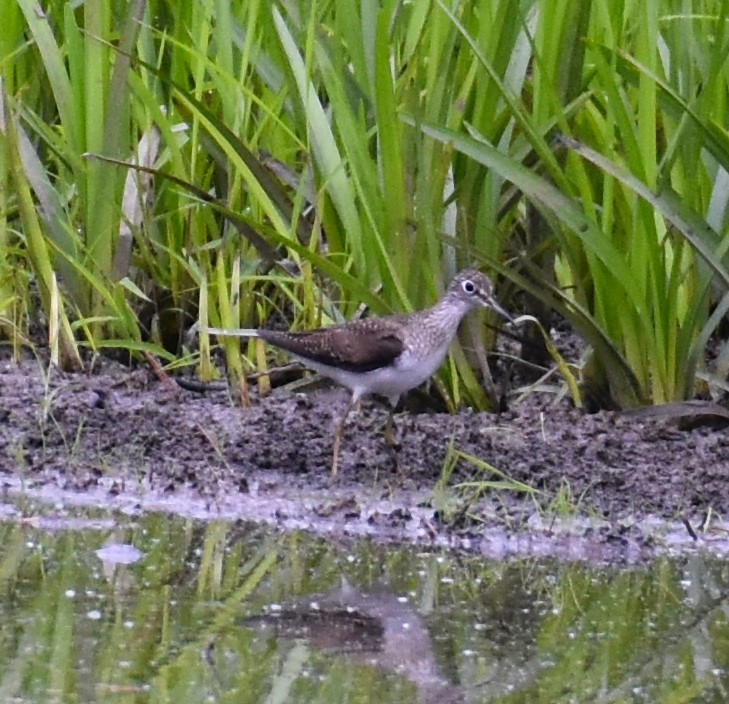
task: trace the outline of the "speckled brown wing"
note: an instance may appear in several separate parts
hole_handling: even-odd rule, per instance
[[[353,322],[343,325],[301,332],[292,332],[259,330],[259,336],[267,342],[302,358],[347,371],[364,372],[375,370],[391,364],[403,351],[404,343],[399,333],[399,326],[389,319],[373,318]]]

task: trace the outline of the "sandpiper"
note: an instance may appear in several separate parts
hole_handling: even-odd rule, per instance
[[[434,374],[442,364],[457,332],[460,322],[468,312],[477,307],[491,308],[511,322],[511,317],[493,297],[493,285],[489,277],[477,270],[464,270],[457,274],[440,300],[432,307],[411,313],[367,318],[307,331],[294,332],[253,329],[230,330],[209,328],[211,334],[259,337],[271,344],[286,351],[305,366],[333,380],[351,391],[351,401],[335,432],[333,448],[332,475],[337,473],[342,434],[347,417],[362,396],[372,393],[387,397],[392,410],[403,393],[421,384]]]

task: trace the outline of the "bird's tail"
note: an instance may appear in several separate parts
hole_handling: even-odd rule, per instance
[[[235,337],[254,338],[260,336],[258,330],[250,328],[230,329],[222,328],[208,327],[204,329],[208,334],[227,337]]]

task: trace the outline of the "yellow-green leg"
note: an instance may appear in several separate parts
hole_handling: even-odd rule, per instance
[[[353,397],[341,419],[337,425],[335,431],[333,443],[333,447],[331,471],[332,478],[338,475],[339,456],[345,424],[349,415],[358,402],[358,398]]]

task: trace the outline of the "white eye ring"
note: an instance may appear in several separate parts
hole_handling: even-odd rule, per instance
[[[472,294],[475,292],[476,288],[473,282],[469,280],[467,280],[462,283],[462,287],[465,293]]]

